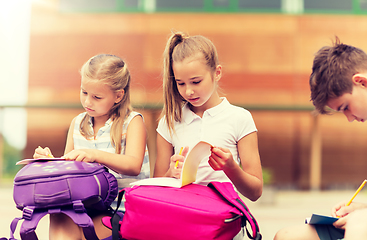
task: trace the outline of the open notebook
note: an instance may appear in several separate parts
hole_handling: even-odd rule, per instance
[[[198,167],[201,161],[204,157],[208,157],[211,153],[211,149],[212,147],[209,143],[201,141],[193,147],[189,153],[186,158],[183,165],[180,179],[173,178],[169,177],[161,177],[151,178],[140,180],[136,182],[131,183],[131,185],[151,185],[160,186],[181,187],[189,184],[195,182],[197,173]]]
[[[336,218],[328,216],[321,215],[315,214],[311,214],[313,215],[309,218],[306,218],[305,221],[306,224],[323,224],[330,225],[334,223],[334,222],[338,220],[338,218]]]
[[[50,161],[65,160],[64,158],[41,158],[39,159],[24,159],[20,161],[16,162],[16,165],[24,165],[34,162],[46,161]]]

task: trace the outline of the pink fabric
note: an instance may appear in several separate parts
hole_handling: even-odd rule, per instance
[[[120,230],[121,237],[125,239],[152,239],[169,240],[221,239],[219,240],[232,239],[241,230],[241,218],[235,218],[242,214],[239,210],[224,200],[224,198],[214,190],[206,186],[191,184],[181,188],[150,186],[136,186],[124,189],[126,202],[125,203],[126,212],[123,219]],[[102,221],[106,226],[111,227],[110,219],[105,217]],[[236,219],[227,223],[228,219]]]

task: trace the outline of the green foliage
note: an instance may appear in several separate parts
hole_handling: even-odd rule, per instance
[[[8,144],[4,138],[3,145],[3,171],[2,173],[4,178],[10,178],[12,179],[21,167],[17,165],[16,166],[16,162],[22,159],[22,151]]]
[[[272,184],[273,179],[273,175],[271,170],[267,168],[263,168],[262,171],[263,177],[263,181],[264,185],[268,185]]]

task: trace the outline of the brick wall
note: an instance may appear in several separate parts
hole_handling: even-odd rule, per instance
[[[249,106],[257,105],[268,106],[311,106],[309,99],[308,79],[314,53],[321,47],[330,44],[334,36],[338,35],[343,42],[354,45],[367,50],[367,31],[363,31],[367,23],[367,18],[362,16],[332,15],[232,14],[180,14],[102,14],[58,13],[56,1],[54,6],[34,5],[32,10],[29,76],[29,104],[78,104],[80,82],[78,70],[87,59],[98,53],[112,53],[123,57],[128,64],[133,77],[132,92],[132,100],[134,104],[151,104],[160,105],[162,101],[161,76],[162,56],[165,44],[171,29],[182,30],[192,35],[201,34],[211,39],[217,48],[224,71],[220,84],[226,97],[234,104]],[[272,169],[274,176],[274,183],[278,185],[304,188],[308,188],[310,134],[311,122],[310,112],[268,111],[253,111],[253,115],[259,131],[259,147],[263,166]],[[364,145],[366,127],[360,124],[350,124],[340,115],[322,117],[321,126],[323,137],[323,169],[322,184],[323,188],[348,185],[359,185],[365,176],[367,161],[363,160],[366,152]],[[74,110],[61,113],[49,111],[45,112],[30,110],[28,114],[28,142],[24,157],[31,157],[34,147],[41,145],[52,145],[54,151],[62,154],[65,142],[65,135],[70,122],[79,110]],[[149,139],[152,155],[155,153],[155,127],[159,113],[146,111]]]

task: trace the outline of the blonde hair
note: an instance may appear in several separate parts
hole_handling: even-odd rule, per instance
[[[90,81],[98,81],[108,86],[114,92],[124,90],[124,94],[121,101],[113,105],[109,112],[109,117],[112,118],[113,123],[110,132],[112,145],[115,147],[115,152],[120,154],[122,148],[121,144],[122,138],[122,131],[125,118],[129,115],[132,110],[130,99],[130,81],[131,77],[126,64],[120,57],[108,54],[99,54],[89,59],[81,68],[80,73],[83,80]],[[80,132],[84,137],[89,138],[93,136],[93,133],[90,128],[88,123],[91,117],[86,113],[80,125]]]
[[[209,69],[214,74],[216,68],[219,64],[217,51],[213,43],[205,37],[199,35],[193,36],[189,36],[181,32],[176,32],[171,35],[167,42],[163,58],[163,85],[164,105],[162,113],[162,116],[164,116],[170,132],[175,132],[172,124],[176,121],[181,122],[182,118],[182,105],[186,102],[179,92],[176,84],[172,66],[174,62],[182,62],[185,58],[194,56],[198,53],[202,53],[204,57],[205,62]]]

